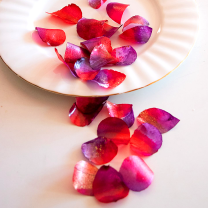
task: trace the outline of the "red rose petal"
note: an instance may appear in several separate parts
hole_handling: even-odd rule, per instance
[[[109,166],[102,166],[98,171],[95,177],[93,184],[93,189],[94,195],[98,201],[105,203],[114,202],[115,202],[127,196],[129,192],[129,190],[125,184],[124,183],[121,174],[118,172],[113,168]]]
[[[109,97],[76,97],[76,105],[79,110],[80,111],[85,114],[89,114],[94,112],[98,110],[102,104],[103,105],[104,105],[106,101]]]
[[[72,3],[71,6],[69,3],[69,5],[62,8],[62,9],[52,13],[48,13],[47,11],[47,13],[60,18],[66,22],[70,24],[75,24],[79,21],[78,20],[82,18],[82,12],[80,8],[75,4]]]
[[[39,35],[43,42],[47,43],[47,45],[54,46],[58,46],[64,43],[66,39],[66,35],[64,31],[60,29],[47,29],[38,27],[34,28],[36,29]]]
[[[99,137],[95,139],[87,142],[83,144],[81,148],[84,155],[89,161],[97,165],[101,165],[105,164],[109,162],[117,155],[118,149],[117,145],[115,143],[108,139],[104,137]]]
[[[118,3],[114,2],[112,2],[108,4],[106,8],[107,13],[111,19],[118,23],[119,25],[121,22],[121,20],[123,13],[125,10],[129,5],[125,4]]]
[[[157,108],[152,108],[145,110],[139,114],[139,115],[137,118],[138,123],[141,124],[146,122],[151,124],[157,128],[161,133],[165,133],[167,132],[177,125],[177,124],[180,120],[173,116],[169,113],[161,109]]]
[[[109,38],[115,34],[122,25],[121,25],[118,27],[114,27],[105,23],[103,26],[103,36],[108,37]]]
[[[127,125],[124,121],[119,118],[113,117],[109,117],[100,122],[99,126],[98,124],[97,135],[100,137],[105,137],[112,140],[115,144],[128,144],[130,140],[130,133],[129,129]]]
[[[158,129],[154,126],[148,123],[143,123],[136,129],[130,140],[130,147],[133,151],[142,156],[149,156],[155,153],[159,150],[162,145],[162,136]]]
[[[88,0],[89,4],[92,8],[97,9],[108,0]]]
[[[96,174],[98,170],[95,166],[89,163],[82,160],[77,163],[74,168],[73,179],[73,185],[75,189],[76,190],[80,193],[84,195],[94,196],[93,195],[92,185]]]
[[[127,125],[129,129],[134,123],[135,119],[133,109],[132,107],[134,106],[131,104],[116,104],[112,103],[109,101],[107,101],[107,106],[109,113],[111,117],[116,117],[122,119]]]
[[[94,112],[90,114],[85,114],[80,111],[79,110],[76,105],[76,103],[74,103],[71,108],[69,112],[69,116],[71,121],[74,125],[82,127],[85,126],[89,125],[99,113],[102,110],[103,106],[104,105],[99,106],[99,108]]]
[[[150,168],[147,165],[140,157],[136,156],[129,156],[124,160],[122,164],[119,172],[121,173],[124,182],[129,189],[133,191],[141,191],[147,188],[152,182],[154,178],[154,174]]]
[[[133,16],[124,23],[123,29],[122,31],[124,32],[126,30],[139,25],[148,26],[149,24],[149,22],[145,19],[142,17],[138,15],[134,15],[136,16]]]
[[[109,69],[102,69],[104,70],[100,70],[98,74],[92,81],[93,81],[100,85],[100,86],[108,89],[111,88],[111,89],[117,87],[119,85],[125,80],[126,76],[125,74],[115,71],[111,69],[107,70]]]
[[[88,80],[90,80],[94,79],[99,72],[100,69],[94,70],[96,69],[92,69],[90,65],[89,60],[88,58],[83,58],[85,57],[82,58],[77,60],[74,65],[74,69],[79,78],[85,81]]]
[[[134,27],[124,31],[119,37],[124,39],[127,40],[143,44],[149,41],[150,38],[152,33],[152,28],[147,26],[138,26]]]

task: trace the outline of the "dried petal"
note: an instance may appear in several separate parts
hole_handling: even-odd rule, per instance
[[[130,133],[129,129],[127,125],[124,121],[119,118],[113,117],[109,117],[100,122],[99,126],[98,124],[97,135],[100,137],[105,137],[112,140],[115,144],[128,144],[130,140]]]
[[[114,27],[105,23],[103,26],[103,36],[108,37],[109,38],[115,34],[122,25],[121,25],[118,27]]]
[[[122,119],[127,125],[129,129],[134,123],[135,119],[133,109],[132,107],[134,106],[131,104],[116,104],[112,103],[109,101],[107,101],[107,106],[109,113],[111,117],[116,117]]]
[[[90,65],[89,60],[88,58],[80,58],[82,59],[78,59],[75,63],[74,67],[75,71],[79,78],[80,78],[85,81],[86,80],[90,80],[94,79],[97,74],[98,74],[100,69],[92,69]]]
[[[74,103],[71,108],[69,112],[69,116],[71,121],[74,125],[82,127],[85,126],[89,125],[99,113],[102,110],[103,106],[102,104],[95,112],[94,112],[90,114],[85,114],[80,111],[79,110],[76,105],[76,103]]]
[[[134,15],[136,16],[133,16],[124,23],[123,30],[121,31],[125,32],[124,31],[133,27],[141,25],[145,26],[149,26],[149,22],[145,19],[142,17],[138,15]]]
[[[64,31],[60,29],[47,29],[38,27],[34,28],[36,29],[39,35],[43,42],[44,42],[51,46],[58,46],[64,43],[66,39],[66,35]]]
[[[155,153],[159,150],[162,145],[162,136],[158,129],[154,126],[148,123],[143,123],[136,129],[130,140],[130,148],[135,152],[141,156],[149,156]]]
[[[180,120],[173,116],[169,113],[161,109],[157,108],[152,108],[145,110],[139,114],[139,115],[137,118],[138,123],[141,124],[146,122],[151,124],[157,128],[161,133],[165,133],[172,129]]]
[[[93,193],[92,187],[95,176],[98,170],[95,166],[89,163],[82,160],[77,163],[74,168],[73,179],[73,185],[75,189],[76,190],[80,193],[84,195],[88,195],[91,196],[95,195]]]
[[[80,111],[85,114],[89,114],[94,112],[98,110],[102,104],[102,106],[104,105],[106,101],[109,97],[76,97],[76,105],[79,110]]]
[[[109,166],[102,166],[98,171],[95,177],[93,184],[93,189],[94,195],[98,201],[105,203],[114,202],[115,202],[127,196],[129,192],[129,190],[127,187],[123,182],[121,174],[118,172],[113,168]]]
[[[119,85],[125,80],[126,76],[125,74],[115,71],[111,69],[102,69],[104,70],[100,70],[98,74],[92,81],[96,82],[98,84],[102,87],[107,88],[112,88],[110,89],[117,87]]]
[[[75,24],[79,21],[78,20],[82,18],[82,12],[80,8],[75,4],[72,3],[71,6],[69,3],[69,5],[62,8],[62,9],[52,13],[48,13],[47,11],[47,13],[60,18],[66,22],[67,23],[71,24]]]
[[[111,19],[118,23],[119,25],[121,22],[121,21],[123,13],[125,10],[129,5],[125,4],[118,3],[114,2],[112,2],[108,4],[106,8],[107,13]]]
[[[97,165],[101,165],[105,164],[109,162],[117,155],[118,149],[117,145],[115,143],[108,139],[104,137],[99,137],[95,139],[87,142],[83,144],[81,148],[83,153],[85,157],[89,159],[89,161]]]
[[[154,173],[152,171],[147,165],[140,157],[136,156],[129,156],[124,160],[122,164],[119,172],[121,173],[124,182],[129,189],[135,191],[141,191],[147,188],[152,182],[154,177]]]
[[[152,28],[147,26],[138,26],[134,27],[124,31],[120,36],[122,38],[126,40],[128,40],[139,43],[143,44],[149,41],[150,38],[152,33]]]
[[[92,8],[97,9],[108,0],[88,0],[89,4]]]

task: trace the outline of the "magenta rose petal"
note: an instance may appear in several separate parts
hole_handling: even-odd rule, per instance
[[[103,26],[103,36],[108,37],[109,38],[115,34],[122,25],[121,25],[118,27],[114,27],[105,23]]]
[[[125,4],[118,3],[114,2],[112,2],[108,4],[106,8],[107,13],[110,18],[119,24],[121,23],[122,16],[125,10],[129,5]]]
[[[117,87],[119,85],[125,80],[126,76],[125,74],[115,71],[111,69],[102,69],[104,70],[100,70],[96,77],[91,81],[93,81],[95,82],[102,87],[106,88],[107,89],[111,89]]]
[[[135,130],[130,140],[130,148],[136,153],[141,156],[149,156],[155,153],[161,148],[162,144],[162,136],[159,130],[154,126],[148,123],[143,123]]]
[[[71,6],[69,3],[69,5],[62,8],[62,9],[52,13],[48,13],[47,11],[47,13],[52,15],[58,17],[67,23],[71,24],[75,24],[79,21],[78,20],[82,18],[82,12],[80,8],[75,4],[72,3]]]
[[[157,128],[161,133],[165,133],[167,132],[177,125],[177,124],[180,120],[169,113],[161,109],[157,108],[149,108],[140,113],[138,117],[137,116],[137,120],[139,124],[139,125],[146,122],[151,124]]]
[[[127,125],[129,129],[134,123],[135,119],[133,109],[133,105],[131,104],[115,104],[109,101],[107,101],[107,108],[109,112],[109,115],[112,117],[116,117],[122,119]]]
[[[96,9],[101,8],[99,7],[107,1],[108,0],[88,0],[89,4],[92,8]]]
[[[95,177],[93,184],[93,192],[96,199],[101,202],[106,203],[115,202],[121,199],[126,197],[128,195],[129,191],[128,187],[124,184],[121,174],[118,172],[113,168],[109,166],[102,166],[98,171]]]
[[[128,156],[123,162],[120,168],[120,172],[122,176],[123,180],[126,185],[130,190],[139,192],[147,188],[152,182],[154,178],[154,174],[150,168],[147,165],[140,157],[136,156]]]
[[[84,195],[93,196],[93,191],[92,187],[95,176],[98,170],[98,168],[91,164],[82,160],[77,163],[74,168],[73,176],[72,181],[73,179],[73,185],[75,189],[76,190],[80,193]]]
[[[152,32],[152,28],[148,26],[135,26],[135,27],[125,30],[119,37],[123,39],[138,43],[143,44],[148,42],[151,36]]]
[[[112,140],[115,144],[128,144],[130,140],[130,133],[129,129],[127,125],[124,121],[119,118],[113,117],[109,117],[100,122],[99,126],[98,124],[97,135],[100,137],[105,137]]]
[[[96,165],[101,165],[105,164],[109,162],[117,155],[118,149],[117,145],[115,143],[108,139],[104,137],[99,137],[95,139],[87,142],[81,145],[82,152],[87,159],[89,159],[89,161]]]

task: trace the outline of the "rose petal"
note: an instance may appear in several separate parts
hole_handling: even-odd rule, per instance
[[[98,170],[95,166],[89,163],[82,160],[77,163],[74,168],[73,179],[73,185],[75,189],[76,190],[80,193],[84,195],[94,196],[93,195],[92,185],[96,174]]]
[[[129,190],[127,187],[123,182],[121,174],[118,172],[113,168],[109,166],[102,166],[98,171],[95,177],[93,184],[93,189],[94,195],[98,201],[105,203],[114,202],[115,202],[127,196],[129,192]]]
[[[99,126],[98,124],[97,135],[100,137],[105,137],[112,140],[115,144],[128,144],[130,140],[130,133],[129,129],[127,125],[124,121],[119,118],[113,117],[109,117],[100,122]]]
[[[109,38],[115,34],[122,25],[121,25],[118,27],[114,27],[105,23],[103,26],[103,36],[108,37]]]
[[[100,85],[101,87],[108,88],[112,88],[110,89],[117,87],[119,85],[125,80],[126,76],[125,74],[115,71],[111,69],[102,69],[104,70],[100,70],[96,77],[91,81],[93,81]]]
[[[95,38],[82,42],[81,43],[82,46],[86,48],[89,52],[92,52],[94,48],[95,47],[100,45],[101,44],[105,46],[106,50],[110,53],[112,50],[111,44],[111,40],[107,37],[98,37],[96,38]]]
[[[114,2],[112,2],[108,4],[106,8],[107,13],[111,19],[118,23],[119,25],[121,22],[121,21],[123,13],[125,10],[129,5],[125,4],[118,3]]]
[[[130,147],[133,151],[142,156],[149,156],[155,153],[159,150],[162,145],[162,136],[158,129],[154,126],[148,123],[143,123],[136,129],[130,140]]]
[[[120,172],[123,178],[123,180],[126,185],[130,190],[137,191],[141,191],[147,188],[152,182],[154,177],[154,173],[152,171],[147,165],[140,157],[136,156],[128,156],[123,162],[120,168]]]
[[[99,137],[95,139],[87,142],[83,144],[81,148],[84,155],[89,161],[97,165],[101,165],[105,164],[109,162],[117,155],[118,149],[117,145],[115,143],[108,139],[104,137]]]
[[[133,16],[124,23],[123,29],[122,31],[124,32],[126,30],[139,25],[148,26],[149,24],[149,22],[145,19],[142,17],[138,15],[134,15],[136,16]]]
[[[94,112],[90,114],[85,114],[80,111],[79,110],[76,105],[76,103],[74,103],[71,108],[69,112],[69,116],[71,121],[74,125],[82,127],[85,126],[89,125],[99,113],[102,110],[103,106],[102,104],[95,112]]]
[[[134,27],[124,31],[120,36],[120,38],[122,38],[126,40],[128,40],[139,43],[143,44],[149,41],[150,38],[152,33],[152,28],[147,26],[137,26],[135,27]]]
[[[109,101],[107,101],[107,106],[109,113],[111,117],[116,117],[122,119],[127,125],[129,129],[134,123],[135,119],[133,109],[133,105],[129,104],[116,104],[112,103]]]
[[[89,4],[92,8],[97,9],[108,0],[88,0]]]
[[[64,43],[66,39],[66,35],[64,31],[60,29],[47,29],[38,27],[34,28],[36,29],[39,35],[43,42],[47,43],[47,45],[54,46],[58,46]]]
[[[47,13],[60,18],[66,22],[70,24],[75,24],[79,21],[78,20],[82,18],[82,12],[80,8],[75,4],[72,3],[71,6],[69,3],[69,5],[62,8],[62,9],[52,13],[48,13],[47,11]]]
[[[89,114],[94,112],[98,110],[102,104],[102,106],[104,105],[106,101],[109,97],[76,97],[76,105],[79,110],[80,111],[85,114]]]
[[[94,70],[96,69],[92,69],[90,65],[89,60],[88,58],[82,58],[78,60],[75,63],[74,67],[75,71],[79,78],[80,78],[85,81],[86,80],[90,80],[94,79],[97,74],[98,74],[100,69]]]

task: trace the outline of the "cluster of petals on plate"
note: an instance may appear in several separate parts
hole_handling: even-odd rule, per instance
[[[119,27],[114,27],[108,24],[107,25],[108,20],[104,20],[88,19],[83,17],[81,9],[76,4],[72,4],[64,7],[62,9],[48,14],[59,18],[65,22],[71,24],[76,24],[77,34],[86,41],[80,43],[81,47],[68,42],[66,48],[64,58],[59,53],[55,47],[55,49],[58,59],[64,63],[75,77],[85,81],[92,81],[96,83],[100,86],[107,89],[112,89],[118,86],[125,80],[126,76],[125,74],[111,69],[103,69],[103,67],[112,66],[125,66],[130,65],[136,61],[137,57],[137,53],[131,45],[124,46],[112,49],[111,42],[109,38],[115,34],[122,25],[120,25],[122,16],[125,10],[130,5],[112,2],[107,5],[106,10],[110,18],[119,24]],[[142,44],[147,43],[152,33],[152,28],[149,27],[149,22],[142,17],[136,15],[127,20],[124,25],[122,30],[123,32],[119,37],[124,39]],[[58,46],[64,43],[66,39],[66,35],[64,31],[60,29],[50,29],[35,27],[42,41],[51,46]],[[90,6],[95,9],[98,9],[107,0],[88,0]]]
[[[82,144],[81,149],[82,153],[89,162],[85,161],[78,162],[75,166],[73,176],[73,184],[75,189],[82,194],[93,196],[99,201],[104,203],[115,202],[127,196],[130,190],[139,192],[147,188],[152,182],[155,175],[141,157],[155,154],[162,147],[162,134],[172,129],[179,121],[178,119],[167,112],[158,108],[152,108],[142,111],[135,120],[132,104],[117,104],[107,101],[108,97],[87,98],[81,97],[77,97],[75,102],[70,110],[70,116],[71,120],[75,125],[82,126],[87,125],[93,120],[94,116],[107,103],[107,108],[110,116],[101,121],[97,128],[97,137]],[[118,146],[121,145],[129,145],[131,150],[134,155],[127,157],[122,163],[119,171],[106,164],[112,161],[118,153]],[[129,128],[134,124],[136,119],[137,128],[131,137]],[[102,166],[98,169],[95,165]]]

